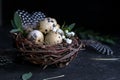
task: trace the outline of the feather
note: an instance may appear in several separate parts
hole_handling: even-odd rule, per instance
[[[27,27],[29,26],[30,28],[29,24],[30,25],[34,28],[36,27],[39,22],[40,21],[44,19],[46,17],[44,13],[40,12],[35,12],[32,14],[28,13],[27,11],[21,10],[17,10],[16,12],[20,17],[22,20],[22,26],[26,28]]]
[[[105,54],[106,53],[108,55],[113,54],[113,52],[111,48],[106,45],[103,44],[97,41],[93,40],[81,40],[81,43],[86,45],[87,46],[94,48],[96,50],[101,53]]]
[[[7,57],[5,56],[0,56],[0,66],[5,65],[11,63],[13,62]]]

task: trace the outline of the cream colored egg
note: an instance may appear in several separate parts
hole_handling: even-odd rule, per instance
[[[60,25],[58,24],[52,28],[52,31],[57,32],[58,29],[60,29]]]
[[[53,27],[57,25],[57,21],[53,18],[45,18],[44,20],[40,21],[39,26],[39,30],[45,34],[49,32],[49,31],[53,29]]]
[[[38,30],[35,30],[31,31],[28,35],[28,39],[32,41],[36,44],[40,44],[43,43],[44,39],[44,37],[43,33]]]
[[[62,37],[59,33],[51,31],[45,36],[45,43],[51,45],[55,45],[61,43],[62,43]]]
[[[58,24],[54,27],[56,27],[56,29],[60,29],[60,25]]]

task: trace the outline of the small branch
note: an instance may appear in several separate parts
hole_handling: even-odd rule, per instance
[[[49,80],[58,78],[66,76],[64,75],[59,75],[61,76],[57,76],[44,79],[42,80]]]
[[[91,60],[98,60],[103,61],[101,60],[105,61],[109,61],[109,60],[113,61],[120,60],[120,58],[91,58]]]

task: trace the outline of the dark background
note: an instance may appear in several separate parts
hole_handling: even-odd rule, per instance
[[[13,15],[16,10],[21,9],[26,10],[30,12],[38,11],[42,11],[43,12],[48,16],[56,18],[59,24],[62,25],[64,21],[66,24],[70,24],[75,22],[76,23],[76,27],[82,27],[82,26],[88,29],[91,29],[95,31],[96,32],[98,32],[106,34],[113,34],[118,35],[119,33],[119,10],[117,4],[113,7],[114,4],[112,0],[4,0],[2,1],[3,7],[3,24],[5,27],[10,26],[11,26],[10,20],[13,18]]]
[[[14,12],[19,9],[23,9],[29,11],[29,12],[40,11],[44,12],[47,16],[53,17],[56,18],[59,24],[62,25],[65,20],[66,24],[70,24],[74,22],[76,23],[76,27],[82,27],[82,26],[87,29],[91,29],[97,32],[99,32],[105,34],[110,34],[119,35],[119,29],[120,19],[119,21],[120,16],[119,7],[119,3],[117,2],[115,3],[111,0],[61,0],[2,0],[2,9],[3,15],[2,13],[3,25],[1,30],[0,28],[0,56],[6,55],[11,58],[11,54],[16,56],[16,53],[7,51],[5,52],[6,49],[12,49],[13,47],[12,41],[10,36],[9,29],[12,28],[10,21],[13,17]],[[53,77],[61,75],[65,75],[65,77],[56,79],[54,80],[120,80],[120,54],[119,55],[120,49],[120,40],[118,40],[116,45],[111,45],[110,48],[114,51],[114,55],[106,55],[98,53],[95,50],[87,48],[86,49],[85,51],[83,50],[80,51],[77,56],[67,67],[63,68],[54,68],[48,67],[48,68],[44,70],[40,69],[40,67],[29,64],[23,63],[21,61],[3,66],[0,66],[0,80],[22,80],[21,76],[25,73],[30,72],[34,73],[30,80],[42,80],[45,78]],[[91,58],[110,58],[114,59],[115,58],[119,58],[118,60],[95,60]]]

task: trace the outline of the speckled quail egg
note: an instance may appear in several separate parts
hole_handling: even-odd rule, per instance
[[[56,27],[56,29],[60,29],[60,25],[58,24],[54,27]]]
[[[43,43],[44,39],[44,37],[43,33],[38,30],[35,30],[31,31],[28,35],[28,39],[32,41],[36,44],[40,44]]]
[[[49,45],[55,45],[61,43],[62,43],[62,37],[59,33],[52,31],[50,31],[45,37],[45,43]]]
[[[53,26],[52,31],[56,32],[59,28],[60,30],[60,25],[58,24],[55,26]]]
[[[57,21],[53,18],[49,18],[51,17],[47,18],[43,19],[45,20],[40,21],[39,26],[39,30],[45,34],[49,32],[49,31],[53,29],[53,26],[54,28],[57,24]]]

